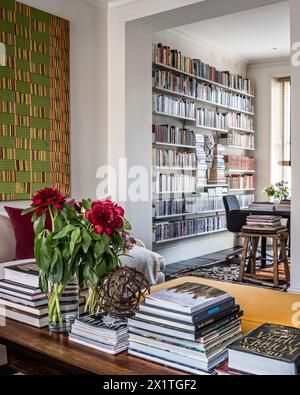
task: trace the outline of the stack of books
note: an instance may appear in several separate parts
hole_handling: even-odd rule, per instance
[[[197,168],[197,174],[196,185],[199,186],[203,186],[207,184],[207,168],[206,155],[204,145],[205,136],[201,134],[196,134],[196,148]]]
[[[296,328],[270,324],[264,324],[248,334],[238,341],[229,346],[228,361],[228,365],[221,368],[217,373],[229,375],[243,375],[247,374],[256,375],[300,375],[300,330]]]
[[[7,357],[7,351],[5,346],[0,344],[0,367],[3,366],[7,365],[8,362]]]
[[[129,331],[129,354],[194,374],[212,374],[217,366],[223,363],[227,358],[227,347],[241,337],[241,325],[240,318],[242,314],[240,307],[235,304],[235,300],[228,294],[220,290],[201,284],[187,282],[149,295],[141,305],[134,318],[128,319]]]
[[[275,205],[274,203],[266,202],[253,202],[249,207],[249,209],[253,210],[264,211],[274,211],[275,209]]]
[[[243,227],[243,231],[245,232],[262,233],[276,233],[285,229],[285,228],[282,224],[282,217],[274,216],[256,215],[252,215],[247,217],[246,221],[247,221],[245,226]]]
[[[225,175],[225,171],[224,152],[225,150],[223,146],[219,144],[216,144],[214,148],[214,156],[212,168],[211,167],[209,178],[209,183],[214,184],[218,184],[225,183],[226,181]]]
[[[100,351],[114,355],[115,355],[128,349],[128,328],[126,319],[120,319],[108,316],[102,312],[96,315],[83,317],[76,320],[72,326],[71,332],[69,335],[69,341]]]
[[[4,268],[4,279],[0,280],[0,301],[1,313],[7,318],[40,328],[48,326],[48,296],[41,292],[39,285],[39,269],[34,260],[33,261]],[[85,300],[84,298],[78,299],[78,286],[70,284],[66,288],[60,300],[63,320],[66,321],[67,317],[73,314],[83,313]],[[78,309],[78,301],[79,303],[79,312]]]

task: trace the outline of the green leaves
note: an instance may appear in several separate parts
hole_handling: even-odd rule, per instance
[[[45,223],[46,215],[44,212],[40,217],[36,217],[35,221],[33,226],[35,235],[37,236],[44,231],[45,227]]]
[[[72,233],[71,236],[70,247],[70,251],[71,255],[72,255],[75,249],[76,244],[80,242],[81,240],[81,233],[80,228],[75,228]]]
[[[92,201],[89,199],[85,199],[87,200],[83,200],[82,203],[83,207],[86,211],[90,211],[92,206]]]
[[[64,229],[54,236],[54,240],[62,239],[62,238],[66,237],[66,235],[70,233],[77,228],[73,225],[67,225]]]
[[[82,246],[84,253],[88,253],[87,252],[90,247],[92,239],[90,235],[86,229],[84,228],[82,228],[81,232]]]
[[[35,211],[37,208],[38,207],[30,207],[28,208],[23,210],[22,212],[22,216],[23,216],[30,213]]]

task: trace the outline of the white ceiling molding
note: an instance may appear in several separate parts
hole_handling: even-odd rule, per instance
[[[99,7],[103,8],[107,8],[108,6],[108,0],[84,0],[84,1],[92,4]]]
[[[83,0],[85,1],[102,8],[111,8],[124,6],[142,1],[140,0]]]
[[[227,58],[229,56],[228,52],[222,51],[219,47],[215,47],[208,43],[199,39],[198,37],[189,32],[184,30],[184,28],[180,28],[180,30],[176,29],[178,28],[172,28],[174,29],[170,29],[167,31],[175,36],[176,36],[189,41],[196,45],[200,45],[207,48],[207,49],[211,51],[212,50]],[[240,56],[238,56],[230,54],[230,58],[232,62],[243,65],[247,65],[249,63],[247,59]]]

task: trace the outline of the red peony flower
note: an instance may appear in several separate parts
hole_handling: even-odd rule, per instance
[[[52,205],[59,211],[63,209],[63,205],[66,201],[66,197],[61,194],[57,189],[49,188],[45,188],[45,189],[38,191],[33,197],[33,202],[31,205],[32,207],[37,208],[36,215],[39,216],[43,214],[45,212],[49,210],[49,206]]]
[[[94,227],[94,231],[98,234],[102,234],[104,233],[110,236],[114,235],[117,229],[122,228],[123,224],[124,211],[123,208],[111,202],[111,200],[107,199],[108,200],[93,202],[91,210],[86,212],[86,217],[89,221]]]

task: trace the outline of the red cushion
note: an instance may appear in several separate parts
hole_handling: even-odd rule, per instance
[[[23,216],[22,213],[23,209],[9,207],[5,207],[5,209],[8,214],[14,230],[16,242],[16,260],[29,259],[34,258],[34,235],[33,224],[31,220],[33,213],[29,213]],[[48,219],[46,222],[46,227],[50,230],[50,222]]]

